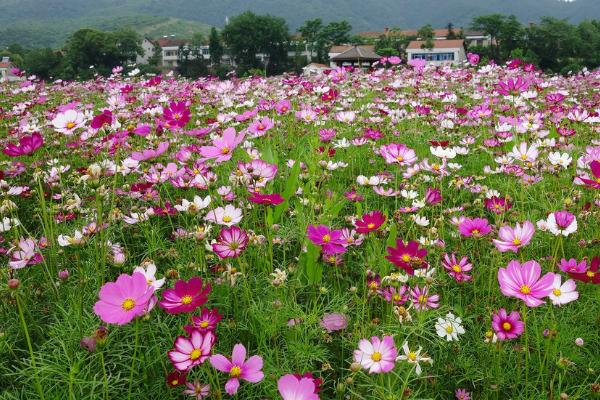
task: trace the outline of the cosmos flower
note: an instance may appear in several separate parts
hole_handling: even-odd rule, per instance
[[[392,143],[387,145],[382,145],[379,149],[379,153],[384,159],[387,164],[398,164],[401,166],[406,166],[414,164],[417,160],[415,151],[409,148],[403,144],[398,144]]]
[[[35,132],[30,135],[26,135],[20,138],[18,146],[11,143],[7,144],[5,148],[3,149],[3,153],[11,157],[17,157],[27,155],[31,155],[45,143],[42,137],[38,132]]]
[[[367,233],[377,231],[381,226],[385,222],[386,218],[380,211],[373,211],[363,215],[360,220],[355,221],[356,232],[361,233]]]
[[[442,338],[444,338],[448,341],[459,341],[458,335],[461,335],[465,333],[464,327],[462,325],[462,321],[460,317],[456,317],[453,313],[448,313],[445,318],[438,318],[436,324],[435,323],[436,333]]]
[[[99,299],[94,306],[94,312],[106,323],[121,325],[127,324],[136,317],[144,314],[153,295],[154,291],[154,287],[148,283],[143,273],[135,272],[131,275],[121,274],[115,282],[109,282],[103,285],[99,293]]]
[[[346,329],[347,325],[348,325],[348,321],[347,317],[343,314],[337,313],[331,313],[323,315],[323,316],[319,323],[321,327],[322,327],[330,333],[341,330]]]
[[[514,339],[520,336],[525,331],[525,325],[521,319],[520,313],[517,311],[512,311],[509,315],[503,307],[499,311],[492,316],[492,327],[494,330],[498,340],[502,341]]]
[[[428,251],[424,248],[419,248],[419,242],[415,241],[411,241],[406,244],[400,239],[396,239],[396,247],[387,247],[388,254],[385,258],[391,262],[396,266],[406,271],[409,275],[413,275],[415,269],[422,268],[426,268],[428,264],[425,259]]]
[[[208,212],[204,219],[209,222],[215,223],[219,225],[224,225],[230,227],[239,223],[242,219],[242,210],[228,203],[225,207],[219,207],[215,209]]]
[[[491,228],[486,218],[476,218],[472,219],[470,218],[466,218],[458,225],[458,229],[462,236],[471,237],[481,237],[491,232]]]
[[[570,277],[576,280],[588,283],[596,284],[600,283],[600,257],[595,255],[592,259],[588,268],[582,271],[579,269],[576,271],[568,271]]]
[[[248,236],[245,231],[235,226],[230,226],[232,227],[222,229],[216,239],[216,242],[212,244],[212,248],[216,255],[222,259],[229,258],[237,258],[244,250],[248,243]]]
[[[429,286],[425,286],[422,288],[417,285],[415,285],[410,291],[412,302],[416,310],[421,311],[439,308],[439,295],[436,294],[432,295],[429,294]]]
[[[187,388],[182,393],[199,400],[206,397],[210,395],[210,384],[202,384],[196,380],[193,382],[186,382],[185,384]]]
[[[472,265],[466,256],[463,256],[459,261],[455,253],[449,254],[445,253],[442,262],[442,266],[447,270],[448,274],[454,278],[458,282],[468,281],[472,279],[472,276],[466,274],[472,270]]]
[[[240,379],[253,383],[260,382],[264,377],[264,373],[261,371],[263,366],[263,361],[262,357],[255,355],[246,360],[246,349],[243,345],[238,343],[234,347],[232,353],[231,360],[220,354],[216,354],[210,357],[210,362],[213,367],[219,371],[229,374],[229,378],[225,385],[225,389],[228,394],[232,396],[237,393],[240,385]]]
[[[191,113],[189,109],[186,105],[186,101],[182,101],[178,102],[171,102],[168,107],[163,107],[163,117],[166,122],[168,128],[182,128],[189,122]]]
[[[537,262],[532,260],[526,262],[521,265],[518,261],[514,260],[508,264],[506,268],[500,268],[498,272],[498,279],[501,291],[505,296],[518,298],[524,301],[527,306],[532,307],[536,307],[544,304],[543,298],[548,296],[553,291],[554,274],[549,272],[540,278],[541,272],[541,266]]]
[[[282,203],[286,200],[278,193],[270,194],[263,194],[256,192],[252,192],[251,196],[247,199],[251,202],[256,204],[271,205],[277,205]]]
[[[72,135],[74,131],[83,126],[85,122],[85,118],[83,114],[75,109],[69,109],[65,111],[57,114],[52,121],[52,126],[53,124],[55,130],[66,135]]]
[[[577,231],[577,221],[574,215],[567,211],[558,211],[556,212],[550,213],[546,221],[546,225],[548,230],[556,236],[561,235],[566,237],[573,233]]]
[[[319,400],[319,396],[315,391],[316,387],[315,386],[314,380],[308,377],[298,377],[293,374],[287,374],[278,379],[277,385],[279,393],[283,400]]]
[[[8,264],[12,269],[20,269],[29,266],[39,264],[42,260],[42,256],[38,251],[38,247],[36,243],[33,239],[29,238],[21,238],[18,243],[16,248],[10,251],[10,260]]]
[[[485,205],[488,210],[496,214],[502,214],[512,208],[512,203],[505,198],[497,197],[498,196],[494,196],[485,199],[484,202]]]
[[[360,364],[364,370],[368,370],[369,374],[387,373],[393,369],[395,364],[395,360],[397,355],[397,350],[391,336],[384,336],[382,340],[379,337],[373,336],[370,341],[366,339],[361,339],[358,345],[358,349],[354,350],[353,357],[354,361]]]
[[[208,295],[211,291],[212,288],[210,284],[206,284],[203,288],[203,283],[201,277],[192,277],[189,281],[179,280],[175,283],[174,287],[165,290],[162,295],[162,299],[159,304],[166,312],[170,314],[187,313],[192,312],[207,301]]]
[[[169,147],[169,142],[164,141],[164,142],[159,143],[156,149],[146,149],[140,152],[132,152],[131,158],[136,161],[145,161],[157,158],[166,152]]]
[[[174,343],[174,348],[168,352],[168,356],[174,368],[179,371],[188,371],[195,366],[204,363],[210,356],[211,351],[216,340],[216,337],[213,332],[202,333],[195,329],[188,337],[178,336]]]
[[[195,315],[191,316],[191,320],[192,324],[184,326],[184,330],[190,334],[193,330],[197,330],[203,333],[216,330],[217,325],[223,317],[220,313],[219,315],[217,308],[210,310],[207,308],[203,308],[200,313],[200,315]]]
[[[578,178],[588,187],[596,189],[600,189],[600,161],[593,160],[589,165],[590,165],[590,169],[593,176],[594,177],[590,179],[586,178],[580,177]]]
[[[238,136],[234,128],[228,128],[223,131],[222,137],[213,139],[212,146],[204,146],[200,147],[199,151],[202,156],[202,161],[211,160],[217,163],[221,163],[228,160],[232,157],[234,149],[243,141],[245,135],[242,131]]]
[[[315,226],[310,224],[307,228],[307,237],[314,244],[322,247],[323,252],[329,254],[338,254],[346,252],[345,242],[342,237],[342,230],[333,230],[324,225]]]
[[[396,358],[397,361],[405,361],[411,364],[415,365],[415,372],[418,376],[422,373],[422,369],[420,363],[425,362],[432,364],[433,360],[429,357],[421,354],[422,348],[420,347],[415,351],[410,350],[409,345],[408,347],[408,342],[405,341],[402,347],[404,353]]]
[[[579,294],[576,290],[576,285],[574,281],[570,279],[561,284],[562,277],[558,274],[554,274],[553,288],[552,292],[548,296],[552,302],[553,305],[561,305],[569,303],[578,299]]]
[[[499,231],[499,239],[494,239],[493,242],[497,249],[502,252],[512,251],[516,253],[521,247],[528,245],[535,232],[534,225],[529,221],[525,221],[522,225],[518,223],[516,224],[515,228],[508,226],[501,227]]]

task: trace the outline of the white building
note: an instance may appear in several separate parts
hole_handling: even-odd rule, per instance
[[[154,54],[156,43],[150,39],[146,38],[144,38],[141,44],[144,54],[142,55],[137,54],[136,60],[136,64],[147,64]]]
[[[304,77],[305,76],[309,76],[318,75],[322,73],[327,70],[331,69],[330,67],[324,64],[316,63],[312,62],[302,68]]]
[[[466,61],[466,55],[464,45],[464,40],[432,40],[433,48],[430,49],[422,47],[428,42],[424,41],[411,41],[406,49],[407,60],[420,59],[425,60],[434,65],[445,65],[460,64]]]

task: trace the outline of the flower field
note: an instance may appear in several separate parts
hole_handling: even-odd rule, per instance
[[[317,76],[188,81],[169,76],[139,77],[114,69],[112,77],[83,82],[41,82],[34,79],[0,85],[0,399],[323,399],[594,399],[600,395],[600,71],[550,77],[516,61],[505,66],[429,67],[416,62],[409,66],[388,65],[369,72],[339,68]]]

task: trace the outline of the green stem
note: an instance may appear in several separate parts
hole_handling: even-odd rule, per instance
[[[16,299],[18,311],[20,319],[24,332],[26,339],[31,360],[31,363],[34,370],[35,384],[36,390],[41,400],[46,400],[40,384],[35,358],[29,333],[25,319],[19,295],[16,293]]]
[[[135,328],[134,351],[130,371],[129,383],[128,392],[128,400],[132,399],[131,398],[133,378],[135,367],[139,338],[139,319],[135,319]]]

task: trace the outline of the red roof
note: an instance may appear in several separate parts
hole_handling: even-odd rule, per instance
[[[459,48],[464,47],[464,40],[433,40],[433,48],[438,49]],[[411,41],[407,47],[407,49],[422,49],[422,45],[426,43],[426,41]]]
[[[160,47],[178,47],[182,45],[184,45],[188,43],[188,41],[183,39],[163,38],[159,38],[156,42],[159,46]]]

